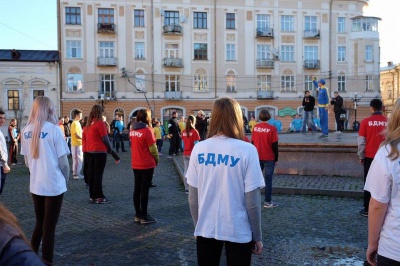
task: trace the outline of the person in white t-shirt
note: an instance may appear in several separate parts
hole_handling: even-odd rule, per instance
[[[399,228],[400,224],[400,130],[400,98],[395,104],[385,132],[385,138],[375,156],[368,173],[364,190],[371,192],[371,197],[368,210],[368,247],[366,255],[369,263],[372,265],[400,265],[400,232]]]
[[[196,236],[198,265],[219,265],[222,249],[225,244],[226,257],[228,265],[250,265],[252,253],[261,254],[263,249],[261,227],[261,202],[260,188],[265,186],[256,148],[249,143],[243,141],[244,131],[242,112],[239,104],[232,98],[221,98],[216,100],[212,111],[213,117],[210,124],[208,139],[195,145],[192,151],[188,170],[186,176],[189,187],[189,204],[192,217],[195,227],[194,235]]]
[[[30,190],[33,200],[36,218],[36,222],[31,239],[31,247],[37,254],[42,241],[42,259],[48,265],[52,265],[54,247],[55,231],[62,204],[64,194],[67,190],[67,184],[69,176],[69,165],[67,157],[70,152],[58,123],[54,105],[48,97],[40,96],[34,100],[33,105],[27,125],[22,131],[22,138],[21,153],[25,158],[25,164],[29,168],[30,176]]]

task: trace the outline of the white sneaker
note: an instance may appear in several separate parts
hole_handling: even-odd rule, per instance
[[[74,174],[73,179],[77,180],[84,179],[84,176],[80,175],[75,175]]]
[[[271,208],[278,207],[278,204],[271,202],[264,202],[263,207],[266,208]]]
[[[339,134],[343,132],[340,131],[336,131],[333,133]]]

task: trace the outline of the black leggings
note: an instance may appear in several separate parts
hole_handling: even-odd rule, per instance
[[[31,243],[32,248],[37,254],[39,249],[40,244],[42,241],[42,259],[47,265],[51,265],[53,261],[53,256],[55,235],[55,231],[59,216],[62,204],[63,198],[63,194],[56,196],[41,196],[32,194],[36,217],[36,222],[34,230],[32,234]]]
[[[89,190],[90,198],[93,199],[103,198],[105,197],[103,193],[102,183],[104,170],[106,164],[107,158],[107,153],[86,153],[85,158],[88,157],[85,163],[87,162],[87,171],[89,186]]]
[[[134,187],[133,200],[136,213],[136,216],[141,217],[143,217],[147,215],[148,200],[149,190],[153,175],[154,169],[155,168],[151,168],[149,169],[133,169],[135,181]]]

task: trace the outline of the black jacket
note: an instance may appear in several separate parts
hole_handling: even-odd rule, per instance
[[[343,99],[340,95],[336,96],[338,97],[332,98],[331,103],[331,105],[334,105],[334,112],[341,112],[343,105]]]
[[[8,224],[0,223],[0,266],[43,266],[45,265],[38,256],[20,236],[17,230]]]
[[[176,135],[174,134],[179,134],[180,131],[177,119],[175,118],[171,118],[168,122],[168,133],[171,134]]]
[[[195,129],[197,130],[202,141],[203,140],[204,140],[207,134],[207,127],[208,123],[207,122],[207,118],[205,118],[197,116],[196,119]]]
[[[313,111],[314,109],[315,103],[315,99],[314,97],[310,95],[311,96],[305,97],[303,99],[302,106],[304,107],[304,111]],[[305,100],[308,99],[308,102]]]

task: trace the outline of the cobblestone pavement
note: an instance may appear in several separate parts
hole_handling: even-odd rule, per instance
[[[70,180],[64,201],[56,233],[55,256],[55,265],[196,265],[196,249],[193,234],[193,225],[188,207],[187,198],[173,162],[164,155],[155,171],[154,183],[158,186],[150,190],[149,213],[157,219],[157,223],[150,225],[141,225],[134,222],[134,209],[132,201],[133,185],[133,173],[130,166],[130,153],[120,153],[122,160],[120,164],[116,166],[110,155],[107,162],[104,178],[104,191],[106,196],[112,200],[111,204],[98,205],[88,203],[89,196],[82,180]],[[262,256],[253,256],[253,265],[362,265],[367,242],[367,219],[356,214],[363,204],[359,199],[340,197],[273,194],[273,200],[279,204],[278,208],[262,210],[262,219],[264,251]],[[26,234],[30,237],[34,224],[34,214],[32,201],[29,192],[29,178],[26,166],[13,166],[8,178],[4,192],[0,199],[18,218]],[[168,142],[163,149],[167,155]],[[221,265],[226,264],[223,258]]]

